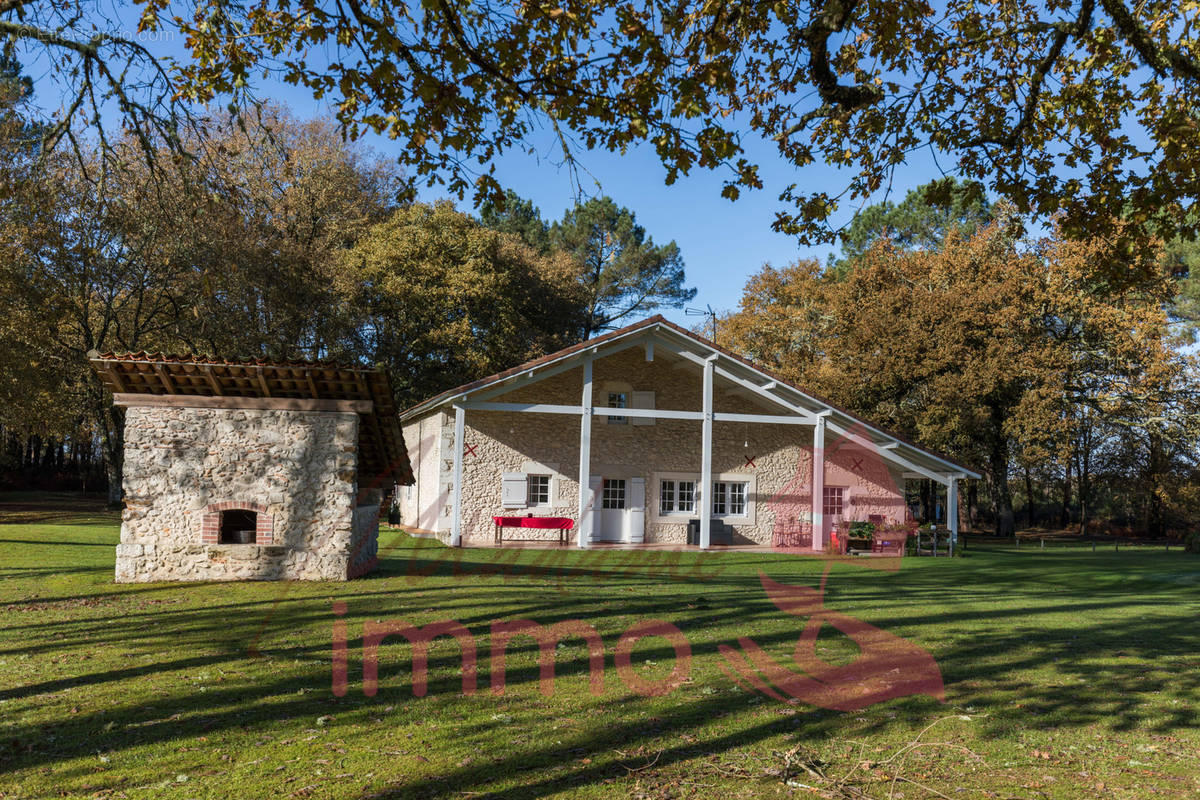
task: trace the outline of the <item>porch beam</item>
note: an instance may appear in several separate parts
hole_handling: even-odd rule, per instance
[[[463,404],[467,408],[472,410],[526,413],[561,414],[582,414],[584,410],[581,406],[554,404],[516,403],[469,401]]]
[[[958,529],[959,525],[958,514],[958,492],[957,479],[953,478],[947,484],[947,521],[950,534],[950,552],[952,556],[958,547]]]
[[[613,417],[633,417],[657,419],[675,419],[699,421],[703,419],[703,412],[661,409],[614,408],[604,407],[595,407],[590,411],[594,416]]]
[[[454,404],[455,414],[453,468],[453,481],[451,501],[452,505],[451,530],[450,543],[451,547],[460,547],[462,542],[462,494],[463,472],[465,425],[465,408],[460,404]]]
[[[703,410],[702,431],[701,480],[701,509],[699,539],[700,548],[706,550],[711,546],[712,484],[713,397],[714,358],[709,358],[704,362],[702,406]]]
[[[773,381],[764,386],[739,377],[725,369],[714,365],[715,374],[781,407],[798,415],[799,421],[803,424],[812,424],[816,416],[807,409],[789,402],[775,395],[770,389],[777,385]],[[686,351],[680,351],[678,355],[700,366],[708,363],[708,359]]]
[[[580,415],[580,442],[578,475],[579,493],[577,536],[577,547],[586,549],[592,533],[594,500],[591,496],[590,477],[591,409],[593,401],[593,359],[590,355],[583,362],[582,402],[583,406]]]
[[[504,384],[473,394],[473,401],[485,401],[512,391],[541,381],[578,367],[579,363],[572,358],[573,354],[566,356],[560,363],[535,366],[513,376],[510,383]],[[606,357],[640,345],[646,340],[642,336],[634,339],[621,341],[605,347],[594,347],[587,356],[590,360]]]
[[[780,415],[766,415],[717,412],[713,415],[715,422],[740,422],[768,424],[812,425],[814,420],[802,416]]]
[[[813,470],[811,506],[812,532],[812,547],[815,552],[824,552],[823,500],[825,463],[824,451],[825,445],[826,421],[824,417],[818,417],[813,427],[813,446],[812,450]]]
[[[557,414],[583,414],[587,410],[582,406],[555,404],[487,402],[468,401],[462,405],[470,410],[524,413]],[[704,412],[682,410],[593,407],[590,413],[595,416],[612,417],[632,417],[658,419],[674,419],[700,421],[704,420]],[[713,420],[719,422],[743,422],[747,423],[810,425],[814,422],[807,416],[745,414],[739,413],[713,412]]]
[[[949,479],[945,476],[923,467],[897,454],[892,449],[881,449],[880,445],[858,434],[853,433],[837,424],[832,422],[826,422],[828,428],[839,435],[870,449],[878,450],[883,458],[903,467],[944,485]]]
[[[473,410],[525,413],[568,414],[580,414],[589,413],[595,416],[637,417],[646,418],[667,419],[702,420],[702,412],[664,409],[649,409],[593,407],[548,404],[487,402],[472,402],[464,403],[466,408]]]
[[[812,424],[816,417],[812,412],[800,406],[782,399],[769,390],[749,380],[743,379],[722,368],[717,367],[715,372],[723,378],[739,385],[764,398],[794,413],[805,423]]]

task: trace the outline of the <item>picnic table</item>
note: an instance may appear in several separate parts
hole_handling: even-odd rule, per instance
[[[555,530],[559,531],[559,544],[564,546],[567,542],[567,531],[574,528],[574,520],[566,517],[541,517],[529,515],[530,516],[493,516],[494,530],[494,541],[497,545],[502,544],[504,537],[504,529],[509,528]],[[509,535],[509,541],[542,541],[541,539],[513,537]]]

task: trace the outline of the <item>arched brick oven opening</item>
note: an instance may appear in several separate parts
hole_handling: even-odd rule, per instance
[[[202,532],[201,539],[203,544],[252,544],[261,546],[273,544],[273,517],[262,504],[243,502],[222,502],[212,504],[205,508],[202,517]]]
[[[255,544],[256,540],[258,512],[245,509],[235,509],[220,512],[220,521],[218,537],[218,544]]]

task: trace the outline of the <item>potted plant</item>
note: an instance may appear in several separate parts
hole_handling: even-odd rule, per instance
[[[849,525],[848,537],[851,548],[866,550],[870,549],[872,540],[877,526],[873,522],[860,520],[858,521],[852,521]]]

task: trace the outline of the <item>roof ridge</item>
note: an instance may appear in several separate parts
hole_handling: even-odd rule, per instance
[[[272,359],[265,357],[239,358],[226,358],[204,354],[195,354],[189,353],[175,354],[158,351],[129,351],[125,352],[92,350],[87,353],[87,358],[91,361],[109,361],[125,363],[160,363],[260,367],[294,368],[307,367],[367,372],[383,372],[382,368],[348,364],[333,360],[301,359]]]
[[[831,402],[823,397],[797,385],[791,380],[726,348],[703,335],[668,320],[662,314],[656,314],[641,321],[528,361],[504,371],[444,391],[399,412],[400,420],[422,407],[435,408],[453,396],[470,392],[501,382],[507,378],[546,363],[569,357],[640,329],[660,325],[697,342],[749,368],[757,371],[777,382],[849,418],[859,424],[923,452],[932,457],[970,472],[977,472],[956,459],[887,429]]]

